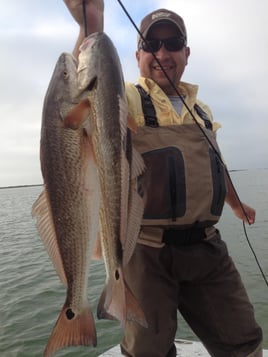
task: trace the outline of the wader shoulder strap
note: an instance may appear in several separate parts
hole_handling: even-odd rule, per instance
[[[205,123],[205,127],[210,130],[212,130],[212,124],[206,112],[197,104],[195,104],[194,107],[195,110],[199,116],[204,122]]]
[[[150,96],[138,83],[136,86],[140,94],[141,98],[143,112],[146,126],[153,127],[157,127],[159,126],[156,115],[156,112]]]
[[[138,83],[136,87],[140,93],[142,104],[143,113],[145,118],[145,122],[146,126],[154,127],[158,127],[159,126],[156,115],[156,112],[150,96]],[[204,122],[206,128],[212,130],[212,124],[206,112],[197,104],[196,105],[195,103],[194,108],[197,113]]]

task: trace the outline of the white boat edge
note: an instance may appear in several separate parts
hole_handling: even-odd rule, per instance
[[[207,357],[211,356],[209,354],[201,342],[179,339],[175,339],[175,343],[177,350],[177,356],[184,357]],[[121,356],[120,346],[118,345],[98,356],[101,357],[116,357]],[[263,357],[268,357],[268,350],[263,350]]]

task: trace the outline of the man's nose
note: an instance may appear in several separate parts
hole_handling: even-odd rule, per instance
[[[162,42],[160,49],[156,52],[155,53],[156,56],[160,58],[161,56],[161,58],[164,57],[169,56],[169,52],[166,48],[164,44]]]

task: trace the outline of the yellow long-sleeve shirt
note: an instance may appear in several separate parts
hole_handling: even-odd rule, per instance
[[[140,77],[138,82],[146,91],[150,95],[155,108],[158,122],[160,126],[171,125],[192,124],[194,119],[183,104],[181,115],[177,114],[172,104],[167,96],[155,82],[148,78]],[[218,123],[213,121],[213,117],[210,108],[197,99],[198,86],[184,82],[180,82],[178,89],[179,93],[185,98],[185,102],[191,110],[196,119],[200,125],[204,126],[204,122],[195,111],[194,106],[197,103],[207,114],[213,125],[213,131],[215,131],[222,126]],[[133,83],[126,83],[126,94],[128,102],[130,116],[133,118],[138,126],[144,126],[145,124],[140,95],[137,89]]]

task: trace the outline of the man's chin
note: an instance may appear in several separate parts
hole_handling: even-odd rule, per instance
[[[171,87],[170,83],[167,78],[159,79],[160,78],[155,78],[154,80],[157,85],[163,90],[165,91],[169,88]]]

